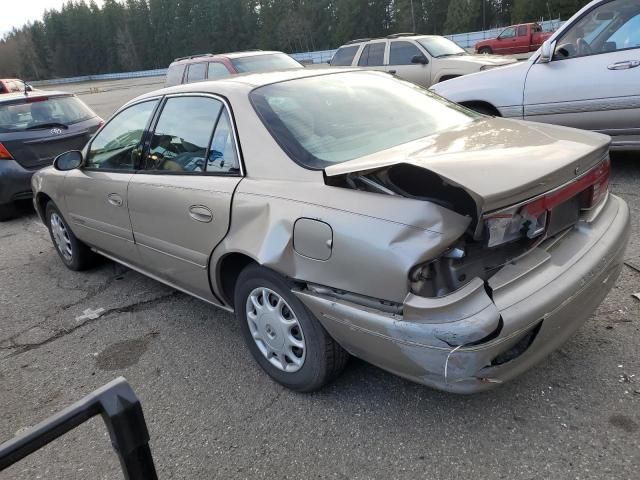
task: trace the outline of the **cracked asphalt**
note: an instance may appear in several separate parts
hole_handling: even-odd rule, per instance
[[[0,440],[9,439],[118,376],[125,375],[141,399],[151,436],[151,446],[160,478],[366,478],[638,479],[640,470],[640,301],[631,296],[640,290],[640,154],[614,156],[612,190],[624,198],[632,208],[633,233],[625,267],[615,288],[579,333],[535,369],[492,392],[473,396],[455,396],[413,384],[352,358],[343,376],[323,391],[309,395],[295,394],[272,382],[251,359],[233,316],[107,260],[91,271],[79,273],[68,271],[57,257],[45,227],[27,206],[21,218],[0,224]],[[118,462],[101,419],[95,419],[1,473],[0,479],[121,478]],[[138,80],[119,90],[117,83],[96,93],[83,93],[83,98],[105,117],[128,98],[159,85]],[[103,308],[98,319],[85,314]],[[67,87],[86,92],[86,85]]]

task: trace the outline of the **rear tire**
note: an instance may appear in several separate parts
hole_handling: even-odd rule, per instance
[[[53,243],[59,256],[67,268],[76,271],[80,271],[85,270],[95,265],[98,256],[92,251],[74,235],[62,215],[53,202],[49,202],[46,207],[45,212],[46,223]]]
[[[340,374],[349,359],[349,354],[333,340],[314,316],[295,295],[291,293],[291,284],[276,272],[252,263],[242,271],[238,278],[234,294],[235,311],[246,343],[253,357],[266,373],[283,386],[298,392],[309,392],[320,389]]]
[[[18,212],[17,211],[16,206],[13,202],[6,204],[0,204],[0,221],[6,221],[12,219],[16,217]]]
[[[479,54],[492,54],[493,52],[491,48],[489,47],[481,47],[478,51]]]

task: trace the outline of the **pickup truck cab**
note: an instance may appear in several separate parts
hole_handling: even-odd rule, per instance
[[[529,23],[510,26],[504,29],[497,38],[480,41],[475,46],[475,52],[482,54],[490,54],[509,55],[526,53],[536,51],[542,44],[547,39],[552,35],[552,32],[543,32],[542,26],[537,23]]]

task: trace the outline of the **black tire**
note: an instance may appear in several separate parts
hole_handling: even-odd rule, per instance
[[[95,265],[98,256],[86,245],[76,238],[62,215],[53,202],[49,202],[46,206],[45,213],[46,224],[49,230],[50,235],[56,251],[64,264],[68,268],[75,271],[80,271],[85,270]],[[71,251],[70,256],[65,256],[58,245],[52,227],[52,215],[55,214],[64,227]]]
[[[491,48],[489,47],[481,47],[478,51],[479,54],[492,54],[493,52]]]
[[[481,114],[494,117],[499,117],[500,115],[496,110],[489,106],[484,104],[463,104],[464,106]]]
[[[275,381],[292,390],[300,392],[310,392],[320,389],[340,374],[349,359],[349,354],[333,340],[314,316],[291,291],[291,285],[285,278],[273,271],[252,263],[242,271],[238,278],[234,294],[235,311],[246,343],[255,360]],[[296,372],[287,372],[275,366],[267,359],[258,346],[251,333],[247,319],[246,305],[251,292],[259,288],[267,288],[281,297],[292,311],[301,328],[305,346],[305,356],[301,367]]]
[[[16,217],[18,212],[15,203],[9,203],[7,204],[0,204],[0,221],[5,221],[10,220]]]

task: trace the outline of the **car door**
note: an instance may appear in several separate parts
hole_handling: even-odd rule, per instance
[[[137,255],[127,205],[127,191],[129,183],[140,161],[142,150],[142,142],[155,109],[158,104],[159,99],[150,99],[130,106],[117,113],[96,135],[85,150],[85,159],[82,167],[68,172],[64,181],[65,201],[66,209],[74,232],[78,238],[106,253],[128,262],[136,263]]]
[[[165,98],[147,147],[142,169],[131,179],[128,194],[129,212],[139,254],[146,271],[175,286],[208,300],[218,301],[212,295],[209,285],[208,264],[211,253],[226,234],[229,226],[232,195],[242,176],[237,144],[229,109],[221,98],[205,94],[184,94],[169,96]]]
[[[368,69],[386,71],[387,69],[385,62],[385,52],[387,43],[386,39],[385,40],[377,41],[366,44],[361,53],[358,62],[358,66],[365,67]]]
[[[497,38],[497,40],[495,44],[494,53],[499,54],[512,54],[515,50],[515,43],[517,42],[516,33],[516,26],[505,28]]]
[[[412,60],[415,56],[422,56],[427,58],[427,55],[423,52],[412,42],[401,40],[391,40],[389,46],[388,72],[396,75],[401,78],[422,86],[427,87],[431,85],[431,63],[413,63]]]
[[[524,95],[524,119],[563,125],[602,132],[612,136],[614,146],[620,147],[640,144],[640,3],[635,0],[615,0],[599,5],[587,12],[557,40],[554,55],[550,63],[534,63],[527,76]]]
[[[531,37],[529,33],[529,25],[519,25],[516,29],[516,33],[515,42],[513,42],[513,47],[510,53],[513,54],[518,54],[525,53],[529,51]]]

